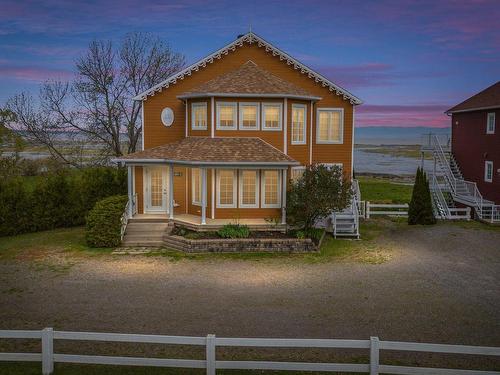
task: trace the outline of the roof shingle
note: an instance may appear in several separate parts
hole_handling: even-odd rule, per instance
[[[461,103],[447,110],[446,113],[450,113],[464,111],[470,111],[483,108],[489,108],[500,107],[500,81],[482,91],[467,99]]]
[[[279,77],[257,66],[253,61],[249,60],[237,69],[223,74],[192,89],[180,95],[179,98],[183,98],[201,96],[209,94],[222,94],[264,95],[289,96],[307,98],[319,98],[298,86]]]
[[[253,137],[217,137],[213,138],[205,137],[188,137],[181,140],[131,154],[122,157],[117,161],[130,162],[136,160],[167,161],[188,164],[243,164],[256,165],[263,164],[298,165],[299,163],[273,146],[259,138]]]

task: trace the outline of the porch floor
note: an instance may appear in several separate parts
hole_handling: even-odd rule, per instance
[[[209,231],[218,229],[227,224],[231,224],[238,223],[242,225],[247,225],[251,230],[262,231],[284,231],[286,226],[280,223],[278,224],[268,222],[264,219],[259,218],[249,219],[216,219],[206,218],[206,224],[202,225],[200,216],[189,214],[177,214],[172,221],[177,224],[182,225],[190,229],[198,231]],[[132,219],[147,221],[149,220],[154,221],[161,220],[170,221],[167,214],[135,214]]]

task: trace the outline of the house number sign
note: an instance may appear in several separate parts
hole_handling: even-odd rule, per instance
[[[170,127],[172,124],[174,120],[174,114],[172,109],[168,107],[167,107],[163,109],[161,113],[161,118],[162,122],[166,127]]]

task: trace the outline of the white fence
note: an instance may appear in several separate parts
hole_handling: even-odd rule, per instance
[[[54,331],[51,327],[38,331],[0,330],[0,339],[42,339],[42,353],[0,353],[0,361],[17,361],[42,362],[42,371],[44,375],[52,374],[54,370],[54,363],[66,363],[161,367],[206,369],[206,375],[215,375],[217,369],[302,371],[343,372],[369,373],[371,375],[381,374],[424,375],[434,374],[445,375],[500,375],[499,371],[486,371],[412,367],[380,364],[379,355],[381,350],[444,353],[475,355],[500,356],[500,347],[487,347],[386,341],[381,341],[376,337],[372,337],[368,340],[322,339],[227,338],[219,338],[214,335],[203,337],[170,336],[129,334]],[[369,351],[369,363],[364,364],[254,361],[216,361],[216,347],[255,347],[296,348],[324,348],[365,349]],[[143,343],[204,346],[206,350],[206,358],[202,360],[196,359],[178,359],[108,356],[64,354],[54,353],[54,340],[72,340]]]
[[[365,206],[363,211],[364,213],[364,218],[368,219],[372,216],[377,215],[384,215],[395,216],[408,217],[408,212],[409,204],[375,204],[367,201],[364,202]]]

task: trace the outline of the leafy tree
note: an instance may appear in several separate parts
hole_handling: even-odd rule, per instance
[[[412,225],[419,224],[426,225],[435,224],[436,220],[433,213],[432,204],[432,200],[429,185],[426,174],[421,168],[418,168],[416,174],[414,186],[408,212],[408,224]]]
[[[315,164],[307,167],[301,177],[291,183],[287,196],[287,219],[290,224],[300,227],[307,231],[311,228],[317,220],[330,214],[334,211],[338,211],[345,208],[349,205],[352,194],[350,181],[343,176],[342,169],[336,166],[330,168],[320,164]]]
[[[8,109],[4,109],[0,108],[0,177],[8,177],[17,174],[19,168],[18,164],[20,159],[19,154],[24,148],[24,142],[21,137],[8,127],[11,124],[15,122],[16,118],[14,113]],[[11,153],[5,156],[5,152]]]
[[[117,48],[110,40],[95,40],[90,43],[87,52],[76,61],[76,75],[74,80],[69,82],[54,81],[43,84],[36,101],[31,95],[24,93],[15,96],[8,101],[8,106],[17,116],[19,125],[25,130],[30,140],[47,147],[52,156],[70,165],[81,166],[91,161],[98,164],[106,160],[111,156],[118,156],[135,151],[142,132],[140,121],[141,103],[130,99],[153,86],[184,67],[185,61],[184,56],[172,50],[169,45],[159,39],[148,34],[133,33],[127,35]],[[94,149],[94,158],[89,160],[88,146],[89,142],[99,146]],[[64,135],[63,141],[60,134]]]

